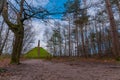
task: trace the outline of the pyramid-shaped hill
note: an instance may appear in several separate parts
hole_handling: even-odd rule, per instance
[[[51,54],[47,52],[44,48],[40,47],[40,55],[38,55],[38,47],[36,47],[32,49],[24,55],[26,56],[24,57],[29,58],[46,58],[51,57]]]

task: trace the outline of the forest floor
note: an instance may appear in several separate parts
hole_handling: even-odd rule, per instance
[[[55,59],[49,61],[47,60],[33,59],[29,59],[31,60],[23,60],[20,65],[5,65],[0,67],[3,67],[7,71],[0,73],[0,80],[120,80],[120,64],[118,63],[110,62],[110,63],[106,61],[102,62],[98,61],[87,61],[85,60],[81,61],[73,60]],[[6,60],[6,62],[8,63],[9,61],[10,60]],[[4,62],[3,60],[2,63]]]

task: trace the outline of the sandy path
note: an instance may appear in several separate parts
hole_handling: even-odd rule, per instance
[[[45,61],[39,60],[26,60],[28,61],[23,61],[21,65],[15,66],[16,65],[12,66],[11,66],[8,68],[7,75],[2,75],[1,73],[0,78],[0,80],[120,80],[120,65],[106,64],[95,63],[81,62],[77,63],[79,62],[75,62],[69,63],[71,62],[62,63],[58,63]]]

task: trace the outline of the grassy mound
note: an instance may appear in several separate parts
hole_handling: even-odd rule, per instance
[[[31,58],[35,59],[40,58],[48,58],[52,56],[46,51],[46,50],[41,47],[40,50],[40,56],[38,56],[38,48],[36,47],[34,48],[28,52],[23,56],[26,58]]]

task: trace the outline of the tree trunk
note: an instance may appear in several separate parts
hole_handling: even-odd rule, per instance
[[[87,27],[87,22],[85,25],[85,53],[87,58],[89,53],[88,49],[89,45],[89,41],[87,35],[88,34]]]
[[[111,27],[111,31],[112,43],[112,48],[114,56],[116,57],[120,56],[120,53],[119,48],[120,50],[119,45],[119,41],[117,28],[113,14],[110,2],[109,0],[105,0],[106,4],[106,6],[108,13]]]
[[[22,49],[23,40],[24,36],[24,30],[22,30],[20,34],[14,33],[15,35],[15,39],[13,45],[13,49],[11,57],[11,64],[19,64],[20,63],[20,59],[19,61]]]
[[[1,13],[2,12],[5,0],[0,0],[0,15]]]
[[[82,39],[82,50],[84,57],[87,57],[85,50],[84,36],[83,31],[82,29],[81,33],[82,31],[81,35]]]
[[[8,31],[6,33],[5,38],[0,48],[0,54],[1,56],[4,48],[9,35],[9,28]]]
[[[23,2],[22,1],[25,1],[23,0],[20,2],[22,3],[21,5],[21,9],[20,13],[17,14],[17,21],[16,19],[17,23],[17,24],[12,23],[9,18],[8,9],[8,5],[6,0],[5,0],[4,4],[3,13],[3,17],[9,28],[14,34],[14,39],[15,39],[13,44],[13,48],[11,58],[11,63],[14,64],[19,64],[20,62],[19,58],[20,60],[20,56],[22,49],[23,40],[24,36],[24,32],[23,21],[21,21],[21,19],[22,15],[21,15],[23,8],[23,6],[22,6]]]
[[[69,33],[68,31],[69,39],[69,53],[68,51],[70,57],[71,55],[71,44],[70,33],[70,26],[71,28],[70,21],[70,17],[69,20],[69,25],[68,29]]]
[[[117,5],[119,13],[119,18],[120,16],[120,5],[119,0],[115,0],[115,4]]]
[[[67,56],[67,51],[66,53],[67,49],[67,44],[66,33],[64,29],[65,42],[65,45],[64,56]]]
[[[38,56],[40,59],[40,40],[38,40]]]
[[[3,40],[2,35],[3,30],[4,20],[3,20],[0,27],[0,48],[2,48],[2,38]],[[1,52],[3,51],[0,51],[0,54],[3,54]]]

